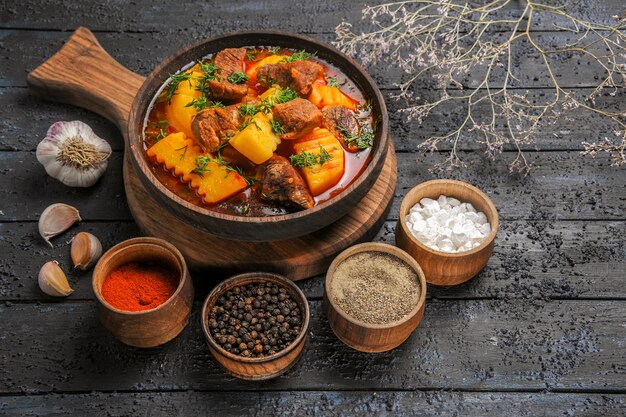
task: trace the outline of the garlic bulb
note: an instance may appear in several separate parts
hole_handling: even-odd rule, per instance
[[[40,270],[38,277],[38,283],[41,290],[48,295],[58,297],[64,297],[69,295],[74,291],[70,286],[65,274],[60,267],[57,261],[53,260],[44,264]]]
[[[69,205],[61,203],[56,203],[49,206],[44,210],[39,219],[38,224],[39,233],[43,238],[51,247],[53,246],[49,239],[58,235],[69,229],[72,225],[81,220],[79,213],[77,209]]]
[[[46,137],[39,143],[36,153],[38,161],[42,164],[49,175],[66,185],[74,187],[88,187],[94,184],[104,172],[108,164],[107,160],[112,152],[110,145],[104,140],[97,136],[88,125],[80,121],[73,121],[69,122],[61,121],[53,124],[48,130]]]
[[[85,232],[80,232],[72,239],[71,246],[71,258],[75,268],[83,270],[88,270],[96,263],[102,254],[102,246],[98,238],[92,234]]]

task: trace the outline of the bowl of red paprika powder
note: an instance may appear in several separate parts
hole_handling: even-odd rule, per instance
[[[194,296],[193,285],[184,258],[175,246],[163,240],[149,237],[141,237],[123,241],[112,248],[103,255],[94,269],[92,283],[97,302],[100,321],[114,336],[125,344],[137,347],[153,347],[166,343],[178,335],[188,324]]]

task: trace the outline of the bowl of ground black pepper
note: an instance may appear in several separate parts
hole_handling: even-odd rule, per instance
[[[201,315],[201,323],[210,351],[220,366],[233,376],[246,380],[264,380],[273,378],[282,374],[295,364],[301,355],[306,341],[310,315],[308,303],[302,291],[291,281],[279,275],[270,273],[255,272],[237,275],[224,281],[214,288],[205,300]]]
[[[426,280],[418,263],[408,254],[395,246],[379,243],[363,243],[349,248],[337,256],[328,269],[324,290],[324,301],[330,325],[336,336],[347,345],[357,350],[365,352],[381,352],[390,350],[402,344],[416,328],[422,319],[425,307],[426,289]]]
[[[177,336],[188,323],[194,296],[193,285],[184,258],[177,248],[164,240],[148,237],[140,237],[121,242],[113,247],[102,256],[95,267],[92,279],[92,284],[98,307],[100,321],[118,339],[126,344],[137,347],[154,347],[165,343]]]

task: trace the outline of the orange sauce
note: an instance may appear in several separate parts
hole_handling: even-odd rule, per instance
[[[273,203],[261,199],[250,187],[226,201],[213,205],[206,204],[196,192],[160,165],[155,163],[151,167],[154,174],[167,189],[190,203],[222,213],[246,216],[268,216],[289,213],[283,208],[277,206]],[[338,195],[357,179],[367,166],[370,160],[370,148],[354,153],[343,149],[345,164],[344,174],[338,183],[326,191],[314,198],[316,205],[324,202]],[[177,132],[166,123],[166,102],[157,98],[149,111],[144,130],[144,152],[155,143],[159,134],[164,135]],[[335,67],[328,63],[316,57],[315,61],[324,67],[324,78],[315,82],[326,83],[329,77],[334,77],[342,83],[341,90],[345,94],[359,106],[366,104],[366,99],[350,79]],[[231,161],[242,169],[246,175],[253,175],[255,167],[244,157],[231,147],[225,147],[222,156],[225,160]],[[248,81],[248,97],[258,96],[267,89],[257,82],[256,77],[251,77]],[[291,141],[283,140],[275,153],[287,158],[294,154]],[[371,115],[356,113],[362,126],[374,127],[374,121]],[[268,49],[257,49],[258,53],[255,59],[257,61],[270,55]],[[290,55],[293,51],[280,49],[279,54]],[[244,72],[252,62],[245,58],[244,63]],[[160,88],[157,97],[168,84],[169,80]],[[243,159],[248,164],[240,164]]]

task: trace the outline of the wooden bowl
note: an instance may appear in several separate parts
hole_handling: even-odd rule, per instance
[[[331,328],[337,337],[345,344],[356,350],[364,352],[381,352],[390,350],[395,348],[404,342],[416,328],[421,321],[424,313],[427,288],[425,277],[419,264],[408,254],[399,248],[387,244],[370,242],[356,245],[347,249],[337,256],[330,266],[326,275],[324,290],[324,299],[327,315]],[[382,252],[399,258],[411,267],[418,274],[421,291],[420,298],[416,306],[404,318],[385,324],[369,324],[349,316],[339,308],[332,294],[328,289],[333,279],[334,274],[339,264],[351,256],[363,252]]]
[[[398,221],[396,227],[396,244],[414,257],[423,269],[427,282],[436,285],[455,285],[465,282],[475,276],[484,268],[493,252],[494,242],[499,225],[499,221],[497,209],[487,195],[472,185],[459,181],[448,179],[428,181],[418,185],[409,191],[402,201]],[[455,198],[461,201],[470,203],[478,210],[485,214],[491,226],[491,232],[481,245],[468,251],[457,253],[447,253],[431,249],[414,237],[408,228],[405,219],[411,208],[423,198],[437,199],[440,195],[444,195]]]
[[[371,189],[382,170],[388,149],[388,117],[384,100],[373,80],[359,64],[333,47],[308,37],[282,32],[257,31],[238,33],[211,38],[184,48],[164,61],[147,78],[138,92],[131,108],[126,135],[130,145],[132,163],[141,181],[148,191],[159,199],[163,208],[192,225],[215,235],[234,240],[257,241],[281,240],[295,238],[321,229],[346,215]],[[246,46],[271,46],[315,52],[321,58],[334,65],[347,75],[372,103],[372,111],[378,124],[369,164],[354,182],[336,196],[312,208],[291,214],[265,217],[246,217],[220,213],[188,202],[166,188],[153,173],[153,167],[143,149],[143,127],[147,112],[156,92],[172,73],[201,58],[227,48],[245,47]]]
[[[166,343],[178,335],[188,324],[194,297],[193,285],[183,256],[174,246],[161,239],[146,237],[140,237],[124,241],[111,248],[101,257],[94,270],[92,281],[93,288],[97,303],[100,321],[114,336],[125,344],[137,347],[153,347]],[[153,309],[134,312],[122,310],[114,307],[106,301],[102,295],[101,290],[104,281],[111,271],[129,262],[145,262],[155,261],[168,266],[180,274],[179,284],[175,292],[167,301]]]
[[[267,380],[281,375],[294,365],[302,354],[307,338],[310,316],[309,306],[305,296],[299,288],[291,281],[277,274],[261,272],[253,272],[234,276],[224,281],[214,288],[207,297],[203,305],[201,315],[201,324],[211,353],[221,367],[231,375],[244,380]],[[209,329],[208,320],[210,310],[214,307],[219,297],[233,287],[261,282],[266,283],[273,283],[285,288],[289,294],[297,303],[303,315],[301,332],[296,339],[284,349],[272,355],[260,358],[249,358],[236,355],[225,350],[214,340]]]

